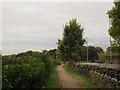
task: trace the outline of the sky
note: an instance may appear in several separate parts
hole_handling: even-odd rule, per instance
[[[109,19],[107,14],[106,14],[108,10],[109,10],[114,6],[113,2],[6,2],[2,3],[2,50],[2,54],[16,54],[27,50],[40,51],[45,49],[49,50],[52,49],[57,48],[57,42],[58,38],[62,38],[63,29],[66,22],[69,22],[72,18],[76,18],[79,24],[80,23],[84,28],[84,32],[83,36],[88,38],[88,45],[97,46],[102,47],[105,51],[108,46],[109,46],[109,41],[108,26]]]
[[[117,1],[118,2],[120,0],[0,0],[0,2],[110,2]]]
[[[0,53],[1,55],[2,47],[2,6],[0,2]]]

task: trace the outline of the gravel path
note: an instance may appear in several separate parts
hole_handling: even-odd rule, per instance
[[[67,71],[65,71],[62,65],[58,66],[57,65],[57,69],[59,80],[58,84],[60,88],[86,88],[81,85],[84,83],[84,80],[78,80],[70,75]]]

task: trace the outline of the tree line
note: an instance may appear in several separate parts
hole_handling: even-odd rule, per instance
[[[62,59],[62,61],[86,61],[87,59],[87,48],[89,51],[88,57],[89,61],[93,61],[94,63],[94,61],[99,59],[99,56],[103,54],[104,56],[104,53],[110,53],[110,47],[107,48],[107,52],[103,52],[103,49],[101,47],[87,46],[89,47],[85,46],[84,47],[84,43],[86,43],[85,37],[84,39],[83,37],[83,33],[84,29],[82,25],[78,23],[76,19],[74,19],[70,20],[68,23],[67,22],[64,26],[63,36],[61,40],[59,39],[58,38],[57,46],[57,50],[56,52],[58,56],[58,58]],[[120,26],[120,1],[118,2],[114,2],[115,6],[110,10],[107,13],[109,17],[111,24],[111,26],[108,31],[110,35],[114,40],[111,44],[112,44],[111,51],[112,49],[112,52],[118,55],[120,55]]]

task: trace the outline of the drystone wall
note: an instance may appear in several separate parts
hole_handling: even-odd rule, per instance
[[[119,69],[115,69],[106,67],[101,67],[93,65],[87,65],[72,63],[68,63],[66,64],[68,68],[72,68],[72,71],[82,75],[86,76],[90,78],[94,84],[96,84],[101,87],[106,88],[120,88],[120,71]]]

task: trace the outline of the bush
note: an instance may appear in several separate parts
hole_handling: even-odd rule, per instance
[[[94,61],[98,59],[98,52],[97,54],[98,50],[93,46],[88,46],[88,60],[92,62],[96,62]],[[80,55],[81,59],[81,61],[86,61],[87,59],[87,47],[85,46],[83,46],[79,49],[81,49]]]
[[[53,65],[50,59],[46,54],[37,52],[32,52],[28,53],[27,51],[27,53],[16,55],[13,57],[12,55],[6,56],[2,56],[4,57],[3,60],[4,62],[2,66],[2,87],[5,88],[39,88],[46,87],[47,84],[50,79],[50,74],[52,73],[53,69]]]
[[[98,58],[100,59],[96,62],[100,63],[104,63],[105,62],[105,58],[106,54],[104,53],[98,53]]]
[[[120,46],[112,46],[111,48],[112,54],[116,55],[120,55]],[[110,47],[107,48],[107,53],[110,53]]]

